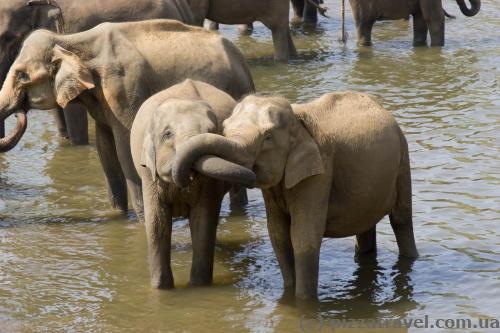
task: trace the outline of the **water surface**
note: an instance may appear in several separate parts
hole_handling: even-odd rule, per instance
[[[421,257],[411,267],[398,261],[397,247],[387,218],[378,225],[378,257],[376,261],[354,259],[354,238],[324,240],[320,266],[319,309],[306,317],[326,320],[338,318],[421,318],[426,315],[436,318],[500,318],[500,89],[500,3],[493,1],[484,2],[481,14],[469,19],[461,15],[454,1],[446,1],[445,7],[459,18],[446,21],[446,48],[412,48],[412,27],[405,21],[379,23],[374,27],[372,48],[358,48],[355,44],[355,31],[349,8],[347,15],[348,43],[344,46],[337,41],[340,31],[337,1],[327,0],[332,19],[322,19],[316,33],[295,27],[293,34],[300,57],[287,65],[273,63],[270,32],[259,24],[253,37],[239,37],[235,27],[223,27],[221,31],[240,47],[248,60],[259,91],[284,95],[294,101],[306,101],[327,92],[347,89],[368,92],[378,97],[397,118],[409,141],[413,176],[415,233]],[[173,241],[173,268],[177,289],[168,292],[150,289],[144,228],[135,222],[133,213],[127,217],[110,209],[94,145],[74,148],[58,142],[52,118],[46,112],[32,111],[28,130],[18,147],[0,158],[0,332],[292,332],[301,330],[301,312],[286,302],[281,302],[282,280],[267,234],[263,201],[258,191],[253,191],[244,215],[232,214],[224,201],[218,236],[214,286],[207,288],[187,288],[190,265],[191,249],[188,224],[183,219],[175,223]],[[318,331],[318,321],[306,321],[305,331]]]

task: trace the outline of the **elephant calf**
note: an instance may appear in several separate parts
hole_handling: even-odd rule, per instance
[[[189,151],[189,140],[195,141],[200,134],[220,132],[222,121],[230,115],[236,103],[228,94],[208,84],[196,81],[187,80],[154,95],[144,102],[136,116],[131,129],[131,150],[135,167],[142,180],[146,228],[149,251],[152,286],[159,288],[172,288],[174,284],[170,263],[172,217],[189,217],[192,241],[193,254],[190,284],[195,285],[211,284],[212,278],[216,231],[222,199],[231,186],[228,181],[235,180],[244,185],[254,187],[255,175],[249,170],[214,156],[209,156],[195,165],[196,174],[192,175],[193,180],[187,191],[177,187],[172,181],[171,173],[176,151],[180,146]],[[223,176],[224,181],[217,180]]]
[[[357,235],[357,251],[368,252],[376,249],[376,224],[388,213],[401,255],[410,258],[418,257],[413,233],[410,164],[407,143],[403,134],[393,116],[372,97],[361,93],[343,92],[327,94],[306,104],[291,105],[283,98],[249,96],[237,105],[233,113],[223,124],[224,141],[210,150],[210,142],[199,141],[200,146],[189,148],[208,155],[223,150],[230,153],[221,156],[255,171],[258,187],[262,189],[266,206],[269,235],[281,268],[286,290],[295,289],[295,295],[303,300],[317,298],[317,291],[320,247],[323,237],[336,238]],[[180,159],[174,171],[175,181],[182,187],[190,182],[186,172],[194,158]]]

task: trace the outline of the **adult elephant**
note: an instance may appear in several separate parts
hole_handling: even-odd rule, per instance
[[[25,111],[31,108],[46,110],[56,107],[66,107],[72,100],[84,105],[96,122],[96,145],[106,178],[112,206],[127,211],[127,187],[138,216],[142,219],[142,204],[141,183],[131,159],[129,133],[135,114],[143,102],[152,95],[189,77],[207,82],[237,98],[254,91],[254,87],[250,72],[240,51],[229,41],[202,28],[189,26],[173,20],[150,20],[146,21],[119,23],[105,23],[85,32],[68,35],[61,35],[45,30],[37,30],[26,39],[19,55],[10,69],[0,94],[0,121],[20,109]],[[14,147],[26,125],[25,116],[21,111],[16,130],[0,142],[0,149],[5,150]]]
[[[286,61],[291,57],[296,56],[296,50],[291,37],[289,22],[289,0],[188,0],[197,24],[202,25],[205,19],[224,24],[250,24],[256,21],[260,21],[272,31],[272,35],[275,52],[274,56],[277,61]]]
[[[414,46],[426,45],[428,32],[431,38],[431,46],[443,46],[445,42],[445,12],[443,9],[441,0],[350,0],[352,10],[356,26],[359,45],[371,46],[371,33],[373,25],[377,20],[389,20],[404,19],[413,16]],[[467,16],[474,16],[479,12],[481,5],[481,0],[470,0],[471,8],[468,8],[464,0],[456,0],[462,13]]]
[[[36,29],[46,29],[62,33],[74,33],[84,31],[104,22],[116,22],[135,21],[158,18],[164,18],[175,19],[188,24],[195,24],[194,19],[186,0],[144,0],[140,1],[118,0],[110,0],[106,1],[90,0],[81,1],[77,0],[1,0],[0,8],[0,82],[4,82],[7,73],[20,49],[23,41],[29,33]],[[64,113],[61,108],[57,108],[55,112],[57,126],[62,137],[69,138],[73,144],[88,144],[87,118],[86,110],[73,102],[66,106]],[[0,137],[4,137],[4,123],[0,121]]]
[[[203,156],[213,154],[251,169],[256,173],[257,187],[262,188],[266,207],[269,233],[283,276],[286,290],[292,290],[299,299],[311,299],[317,296],[320,245],[323,237],[337,238],[357,235],[357,251],[366,252],[374,251],[376,243],[375,226],[385,215],[389,215],[401,255],[410,258],[417,258],[412,222],[411,177],[407,142],[394,117],[371,96],[359,93],[346,92],[327,94],[306,104],[291,105],[283,98],[250,96],[245,98],[223,124],[224,138],[206,134],[194,139],[188,149],[178,149],[173,172],[174,181],[181,186],[188,184],[192,162]]]
[[[236,104],[235,100],[224,92],[206,83],[191,80],[187,80],[154,95],[144,102],[136,116],[131,131],[131,149],[135,167],[142,180],[145,209],[145,224],[148,243],[150,272],[152,285],[157,288],[173,288],[174,284],[170,262],[172,223],[174,217],[189,218],[193,250],[190,285],[203,285],[210,284],[212,280],[216,232],[221,204],[224,195],[231,187],[230,181],[235,181],[247,186],[254,187],[255,177],[252,171],[214,156],[208,157],[195,166],[198,171],[187,191],[180,188],[173,183],[171,173],[175,152],[189,140],[205,133],[221,133],[222,123],[231,113]],[[221,181],[215,179],[223,170],[226,177]]]

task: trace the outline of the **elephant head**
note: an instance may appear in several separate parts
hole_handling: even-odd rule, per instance
[[[249,170],[237,164],[228,161],[217,156],[224,156],[224,151],[215,150],[210,154],[206,154],[198,150],[200,146],[200,140],[209,145],[216,145],[225,138],[215,133],[219,130],[218,119],[208,104],[202,101],[198,101],[175,99],[169,99],[156,109],[146,127],[141,156],[140,164],[151,172],[152,179],[156,179],[157,176],[166,183],[173,183],[173,178],[180,176],[175,174],[174,166],[179,158],[178,151],[182,152],[181,160],[191,160],[190,166],[182,171],[185,178],[183,187],[187,186],[190,180],[191,168],[203,175],[251,187],[255,186],[255,175]],[[204,157],[192,161],[193,155],[198,157],[202,155]]]
[[[62,29],[63,25],[63,21],[61,9],[54,4],[48,4],[47,1],[40,1],[4,0],[0,2],[0,82],[4,81],[8,72],[18,53],[23,41],[30,32],[36,29],[44,28],[56,31]]]
[[[16,111],[34,109],[48,110],[58,107],[65,107],[69,102],[77,97],[85,90],[94,88],[94,79],[91,71],[76,54],[66,49],[62,44],[61,39],[54,32],[39,30],[30,35],[23,44],[21,51],[8,72],[0,93],[0,121],[4,120]],[[0,141],[0,151],[5,151],[14,147],[21,137],[25,127],[22,115],[18,120],[18,125],[13,132]]]
[[[218,151],[226,151],[224,158],[251,169],[255,173],[258,187],[263,189],[275,186],[284,180],[285,188],[292,188],[306,178],[326,172],[318,146],[302,123],[294,114],[288,101],[278,97],[263,97],[249,96],[237,105],[232,115],[224,121],[223,128],[224,138],[219,140],[216,144],[200,138],[197,146],[191,146],[191,158],[182,158],[183,152],[178,153],[179,157],[175,166],[174,175],[183,173],[196,158],[200,158],[205,154],[213,154]],[[175,181],[181,184],[185,179],[173,177]],[[194,157],[194,153],[200,153]]]

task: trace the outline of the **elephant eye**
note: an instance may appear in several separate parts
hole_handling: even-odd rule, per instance
[[[174,135],[173,131],[171,129],[167,129],[164,133],[162,137],[162,140],[165,141],[171,139]]]
[[[264,139],[266,141],[268,141],[272,139],[272,134],[270,133],[266,133]]]
[[[16,80],[17,80],[21,82],[25,82],[29,81],[29,77],[28,73],[19,70],[15,72]]]

